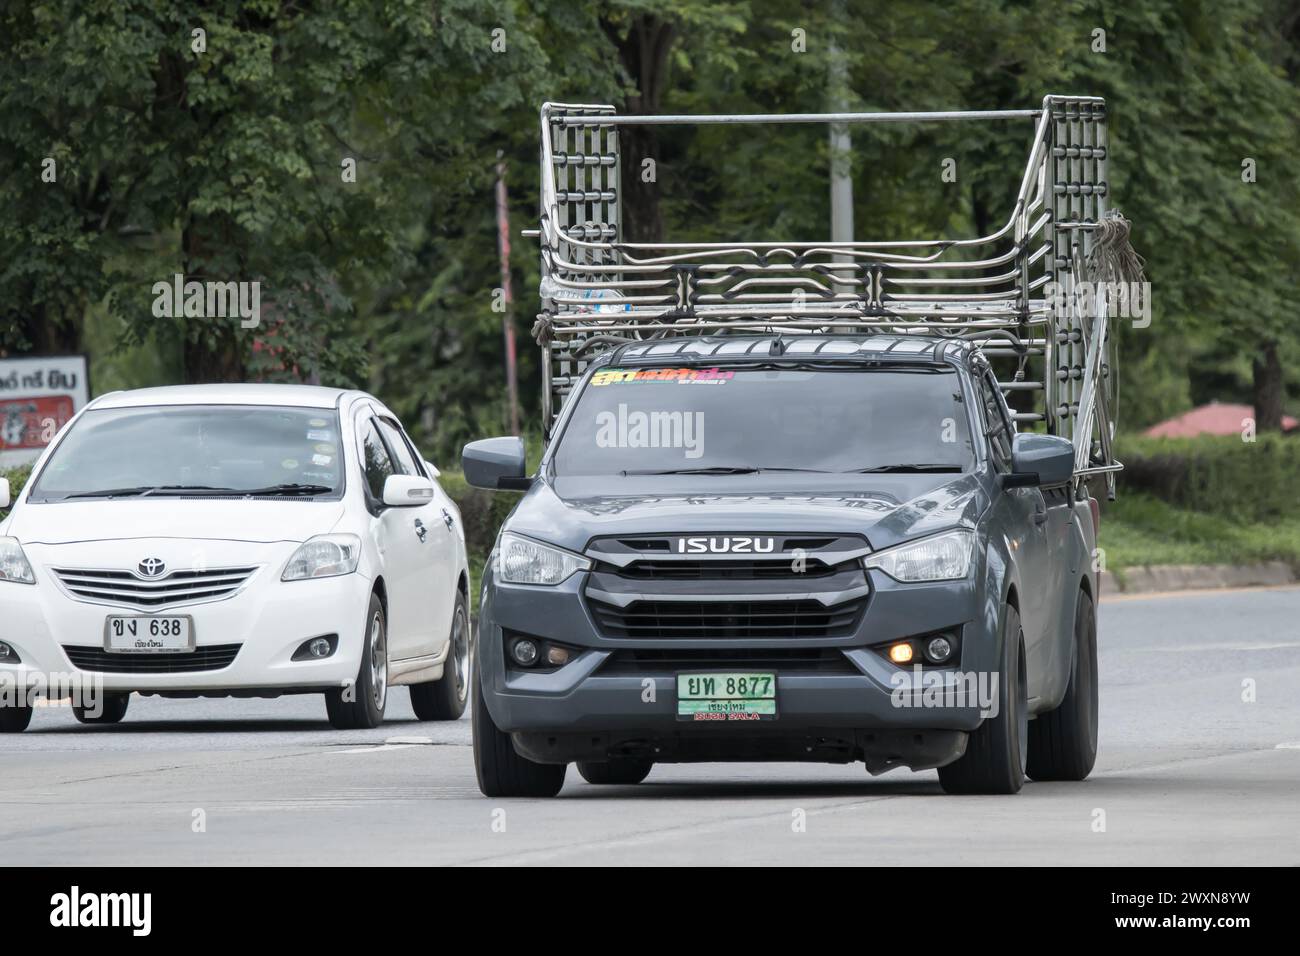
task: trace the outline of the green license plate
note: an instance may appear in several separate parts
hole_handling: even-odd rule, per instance
[[[746,673],[681,673],[677,674],[677,720],[731,722],[776,719],[776,675],[771,673]]]

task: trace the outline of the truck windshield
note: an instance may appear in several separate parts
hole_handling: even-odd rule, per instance
[[[554,463],[556,475],[739,474],[770,471],[844,473],[892,472],[897,473],[960,472],[970,467],[974,451],[958,372],[948,365],[865,369],[793,368],[615,368],[598,370],[580,394],[557,446]]]
[[[28,500],[37,502],[116,497],[159,497],[184,494],[295,497],[336,494],[341,487],[342,466],[337,415],[334,409],[233,405],[179,405],[90,410],[74,423],[36,479]]]

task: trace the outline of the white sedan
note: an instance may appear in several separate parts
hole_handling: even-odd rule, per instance
[[[32,697],[60,694],[74,684],[73,711],[85,723],[114,723],[124,717],[131,692],[179,697],[323,693],[330,722],[338,728],[369,728],[382,722],[390,686],[408,684],[415,713],[421,720],[450,720],[463,714],[469,685],[468,567],[459,512],[388,408],[362,392],[291,385],[207,385],[147,389],[103,395],[69,422],[42,456],[0,531],[0,731],[22,731],[30,723]],[[0,478],[0,507],[12,492]]]

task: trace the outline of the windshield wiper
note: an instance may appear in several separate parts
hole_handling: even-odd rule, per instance
[[[785,467],[727,466],[711,466],[707,467],[655,470],[625,470],[619,473],[623,476],[688,475],[731,475],[752,474],[764,472],[805,472],[826,473],[820,469]]]
[[[917,464],[894,464],[855,469],[852,473],[923,473],[940,472],[959,473],[963,469],[959,465],[936,463],[921,463]]]
[[[67,494],[64,499],[75,498],[143,496],[159,495],[163,496],[208,495],[226,497],[286,496],[301,495],[305,496],[333,492],[333,487],[314,484],[300,484],[288,483],[253,489],[242,489],[202,485],[180,485],[142,486]]]
[[[237,494],[247,496],[293,496],[297,495],[308,496],[329,493],[335,490],[331,487],[317,484],[285,483],[261,488],[237,491]]]
[[[136,486],[75,493],[64,495],[62,500],[78,498],[105,497],[118,497],[147,495],[156,490],[156,486]]]

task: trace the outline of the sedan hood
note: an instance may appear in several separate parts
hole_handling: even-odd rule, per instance
[[[25,503],[12,513],[7,533],[28,544],[58,544],[90,541],[170,538],[196,540],[223,540],[267,543],[281,541],[301,542],[314,535],[331,532],[344,513],[343,503],[277,499],[229,500],[171,498],[144,500],[100,500],[48,503]]]
[[[592,538],[628,534],[717,533],[821,533],[863,534],[876,551],[906,540],[960,526],[973,527],[989,501],[977,475],[932,475],[808,476],[774,478],[736,477],[627,479],[564,478],[536,482],[507,523],[510,530],[581,553]],[[613,485],[619,488],[619,494],[597,494]]]

